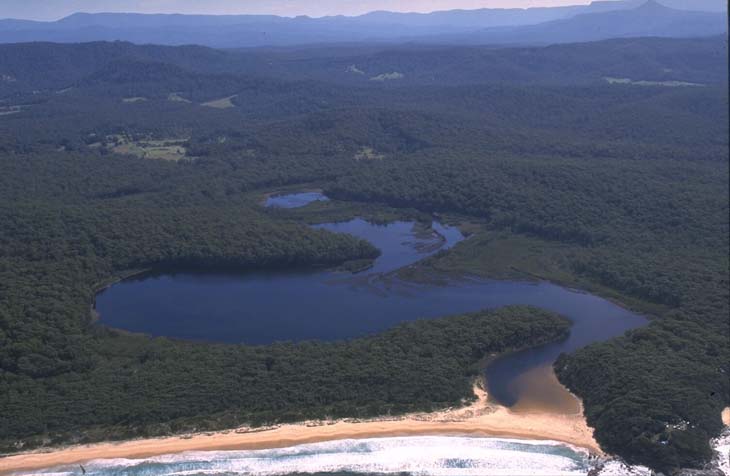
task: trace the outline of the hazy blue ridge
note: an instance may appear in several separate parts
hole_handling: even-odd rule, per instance
[[[334,16],[315,18],[303,16],[292,18],[269,15],[199,15],[112,13],[77,13],[53,22],[43,22],[8,19],[0,21],[0,43],[42,41],[61,42],[126,41],[141,44],[149,43],[171,45],[195,44],[224,48],[377,41],[396,42],[476,44],[481,43],[546,43],[587,41],[609,38],[635,36],[687,37],[719,34],[726,30],[724,2],[709,0],[694,3],[683,0],[662,0],[662,5],[640,0],[594,2],[590,5],[546,8],[454,10],[425,14],[417,13],[374,12],[356,17]]]

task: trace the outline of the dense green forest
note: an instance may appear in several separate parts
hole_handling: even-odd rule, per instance
[[[650,326],[563,357],[555,364],[559,379],[584,400],[586,415],[604,449],[658,469],[699,465],[711,455],[708,440],[721,430],[720,409],[730,403],[728,302],[728,122],[724,39],[624,40],[538,49],[455,48],[435,57],[430,49],[344,48],[329,60],[319,51],[243,52],[98,43],[83,45],[32,44],[0,46],[2,73],[15,79],[0,86],[0,402],[0,436],[5,452],[24,444],[107,438],[329,416],[369,415],[449,406],[470,395],[469,380],[485,353],[541,342],[564,335],[566,322],[537,310],[518,308],[402,326],[383,334],[343,343],[308,343],[253,347],[194,344],[124,334],[95,324],[89,310],[96,290],[130,270],[170,266],[244,269],[328,265],[375,257],[379,251],[361,240],[308,228],[304,223],[370,207],[422,217],[437,213],[471,226],[472,239],[423,263],[430,271],[524,278],[535,275],[600,293],[652,315]],[[262,193],[296,184],[317,185],[338,201],[329,212],[284,213],[260,208]],[[362,60],[410,65],[409,80],[399,84],[350,81],[329,73]],[[623,76],[638,80],[683,80],[704,84],[691,87],[608,84],[602,76]],[[451,57],[472,58],[461,79],[426,74],[436,64],[446,70]],[[629,46],[638,53],[634,61],[620,59]],[[38,63],[51,65],[58,75],[42,73]],[[228,97],[221,108],[203,104]],[[145,158],[154,149],[168,160]],[[604,53],[611,61],[595,64]]]

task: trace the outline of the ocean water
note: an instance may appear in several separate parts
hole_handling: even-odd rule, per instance
[[[554,442],[490,438],[423,436],[343,440],[264,450],[192,452],[141,459],[120,459],[96,460],[83,464],[88,476],[155,476],[248,475],[272,476],[296,473],[323,473],[342,472],[366,474],[408,474],[418,476],[584,476],[595,464],[584,451]],[[22,475],[37,474],[60,476],[81,475],[81,468],[77,465],[60,467]]]

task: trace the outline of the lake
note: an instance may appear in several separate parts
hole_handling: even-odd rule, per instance
[[[486,374],[490,396],[504,405],[516,407],[536,407],[569,413],[575,411],[575,402],[555,380],[551,365],[561,352],[569,352],[594,342],[606,340],[647,323],[644,318],[599,297],[544,282],[517,282],[464,279],[444,285],[411,283],[396,278],[392,272],[459,243],[464,238],[458,229],[434,222],[428,231],[412,222],[398,222],[379,226],[357,218],[347,222],[318,225],[317,227],[366,239],[379,248],[383,253],[368,270],[356,274],[319,270],[261,271],[240,273],[206,273],[184,272],[140,275],[120,282],[101,292],[95,300],[102,324],[148,335],[229,343],[264,344],[278,341],[327,340],[346,339],[372,334],[409,320],[438,317],[516,304],[532,305],[562,314],[574,322],[567,340],[500,357],[488,366]],[[303,207],[308,202],[301,197],[278,197],[285,202]]]

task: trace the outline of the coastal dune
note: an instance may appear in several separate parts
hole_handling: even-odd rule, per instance
[[[257,429],[245,427],[234,430],[159,438],[74,446],[45,452],[39,451],[10,456],[0,459],[0,474],[81,463],[95,459],[122,458],[141,458],[192,451],[237,450],[279,448],[301,444],[335,440],[395,436],[436,435],[458,435],[553,440],[580,447],[596,454],[602,454],[600,447],[593,437],[593,430],[587,424],[582,413],[582,405],[578,404],[578,411],[571,413],[558,413],[525,406],[517,411],[491,402],[481,384],[475,384],[476,401],[468,406],[431,413],[414,413],[403,416],[361,420],[348,419],[304,422]]]

